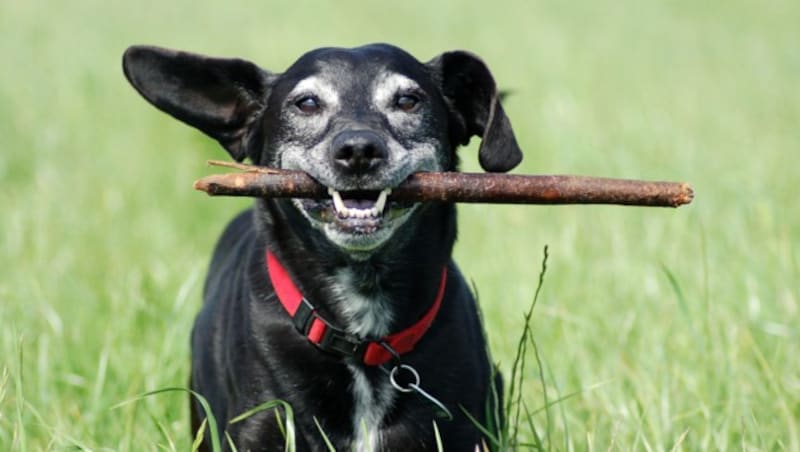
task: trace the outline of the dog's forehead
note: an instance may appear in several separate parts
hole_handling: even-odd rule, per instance
[[[348,49],[344,48],[323,48],[310,51],[302,56],[283,74],[285,78],[296,82],[313,77],[319,80],[324,80],[333,85],[344,86],[362,85],[369,84],[376,80],[386,80],[391,75],[396,75],[416,82],[422,86],[431,83],[429,72],[426,66],[402,49],[386,44],[373,44],[366,46]]]

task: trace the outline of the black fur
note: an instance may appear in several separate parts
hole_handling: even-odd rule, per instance
[[[370,239],[370,221],[334,220],[337,240],[324,229],[325,217],[313,213],[332,209],[330,200],[299,202],[261,199],[229,224],[216,246],[204,289],[204,304],[193,329],[191,387],[208,399],[221,431],[228,432],[239,450],[280,450],[284,441],[272,409],[230,425],[229,420],[261,403],[280,398],[294,409],[298,450],[326,450],[314,418],[338,451],[371,444],[379,450],[435,450],[433,420],[438,425],[446,450],[473,450],[483,434],[463,415],[463,409],[489,427],[495,420],[486,416],[493,392],[502,393],[498,380],[494,382],[476,302],[450,256],[456,236],[456,216],[453,204],[428,203],[414,207],[393,204],[388,208],[409,216],[391,229],[389,240]],[[213,58],[152,47],[130,47],[123,58],[125,74],[138,91],[155,106],[217,139],[237,161],[249,157],[257,163],[302,169],[337,190],[381,190],[420,170],[457,170],[456,147],[475,135],[481,136],[480,161],[487,171],[507,171],[519,163],[521,155],[489,70],[481,60],[466,52],[446,52],[425,65],[396,47],[373,45],[354,49],[318,49],[303,56],[283,74],[273,74],[243,60]],[[402,361],[419,371],[422,387],[444,403],[454,415],[454,420],[437,419],[432,405],[418,395],[393,392],[383,371],[356,360],[322,352],[297,332],[276,298],[265,267],[265,250],[274,251],[304,294],[332,324],[351,329],[357,318],[346,314],[343,297],[337,295],[337,275],[348,274],[352,296],[384,300],[390,333],[413,324],[432,306],[443,267],[449,275],[442,307],[428,333]],[[360,432],[356,431],[356,386],[366,381],[378,405],[386,393],[391,400],[369,431],[377,441],[354,444]],[[414,82],[413,92],[404,88],[388,98],[392,105],[379,104],[382,77],[395,74]],[[320,86],[335,94],[293,93],[297,84],[311,77],[321,78]],[[342,150],[342,142],[353,143],[346,134],[365,130],[366,150]],[[292,95],[316,98],[320,111],[303,112]],[[392,102],[404,94],[419,102],[407,115]],[[195,431],[206,414],[193,402],[192,426]]]

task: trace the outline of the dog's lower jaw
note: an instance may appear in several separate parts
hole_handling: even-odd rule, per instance
[[[369,234],[355,234],[343,231],[334,224],[328,223],[321,226],[322,231],[327,239],[333,244],[357,260],[365,260],[371,255],[373,251],[385,244],[391,237],[394,229],[381,228]]]
[[[312,227],[322,233],[328,241],[354,259],[361,261],[368,259],[374,252],[387,243],[394,234],[413,214],[420,205],[416,204],[404,210],[398,215],[391,218],[387,216],[382,217],[378,226],[373,232],[360,232],[348,231],[339,226],[335,221],[324,221],[311,215],[300,200],[292,199],[293,207],[302,214]]]

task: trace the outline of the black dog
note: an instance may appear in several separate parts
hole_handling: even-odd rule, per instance
[[[229,420],[265,402],[281,398],[295,410],[297,450],[326,450],[323,434],[339,450],[435,450],[434,420],[447,450],[473,450],[485,438],[464,412],[492,430],[502,389],[490,363],[476,303],[450,255],[456,235],[455,206],[449,203],[398,203],[387,199],[391,189],[418,171],[456,171],[456,148],[481,135],[480,164],[488,171],[507,171],[518,164],[522,157],[490,71],[478,57],[462,51],[445,53],[424,64],[392,45],[371,45],[353,49],[323,48],[305,54],[282,74],[270,73],[245,60],[215,58],[151,47],[132,47],[124,54],[124,73],[135,88],[153,105],[218,140],[238,162],[249,157],[255,164],[304,171],[329,188],[330,200],[256,200],[255,208],[240,214],[225,230],[215,250],[204,292],[204,307],[197,318],[192,337],[191,388],[206,397],[222,431],[226,430],[239,450],[281,450],[284,440],[276,411],[269,409],[232,424]],[[191,411],[195,431],[206,414],[196,403]]]

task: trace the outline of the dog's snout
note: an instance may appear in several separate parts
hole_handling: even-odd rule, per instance
[[[340,133],[334,139],[332,145],[332,157],[335,165],[343,171],[353,173],[363,173],[374,169],[386,160],[388,153],[385,140],[376,133],[368,130],[348,130]]]

